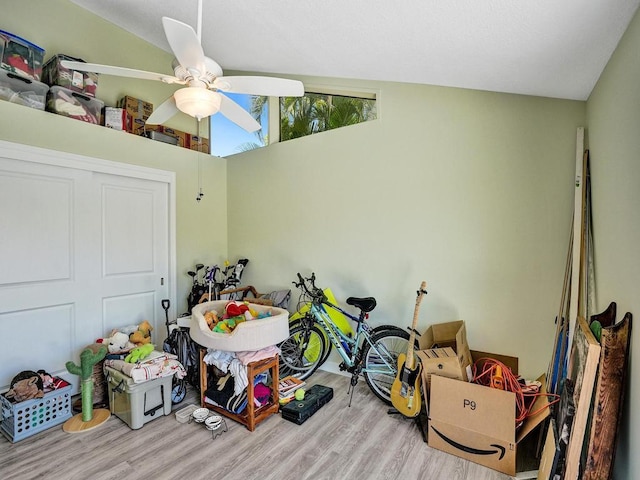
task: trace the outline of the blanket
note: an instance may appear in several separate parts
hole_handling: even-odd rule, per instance
[[[176,374],[176,378],[181,379],[186,376],[186,372],[181,363],[177,360],[177,356],[166,352],[153,351],[147,358],[137,363],[128,363],[123,360],[115,359],[108,359],[104,361],[104,365],[119,371],[132,378],[134,383],[142,383],[154,379],[168,376]]]

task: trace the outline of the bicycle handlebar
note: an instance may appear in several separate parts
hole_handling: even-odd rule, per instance
[[[326,301],[326,297],[322,289],[318,288],[315,284],[315,273],[312,273],[310,278],[304,279],[300,273],[297,273],[297,275],[299,282],[292,282],[296,287],[300,289],[311,298],[313,302],[318,304],[322,303]]]

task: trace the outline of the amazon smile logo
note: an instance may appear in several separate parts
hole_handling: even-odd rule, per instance
[[[455,448],[470,454],[488,456],[488,455],[499,454],[498,460],[502,460],[506,451],[506,450],[503,446],[495,444],[491,444],[490,447],[494,447],[496,449],[487,450],[479,449],[467,446],[457,442],[449,438],[445,435],[432,426],[431,425],[431,429],[443,440],[447,443]]]

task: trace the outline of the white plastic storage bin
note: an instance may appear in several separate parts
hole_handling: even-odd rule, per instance
[[[18,36],[6,31],[0,30],[0,68],[10,71],[40,82],[42,71],[42,66],[45,53],[44,49]]]
[[[46,110],[57,114],[62,115],[89,123],[101,125],[101,115],[104,104],[101,100],[58,86],[51,86],[47,95]]]
[[[61,86],[70,90],[90,96],[95,98],[98,84],[98,74],[91,72],[87,72],[72,70],[66,68],[62,66],[61,61],[65,60],[86,63],[81,59],[62,54],[58,54],[51,57],[44,65],[42,69],[42,81],[51,86]]]
[[[132,429],[139,429],[146,423],[163,415],[170,415],[172,406],[171,397],[173,375],[135,384],[132,378],[110,367],[105,366],[105,375],[107,379],[110,409],[111,413],[115,415],[126,423]]]
[[[27,78],[5,70],[0,69],[0,99],[34,108],[41,110],[45,110],[46,98],[49,87],[45,84],[41,82]]]

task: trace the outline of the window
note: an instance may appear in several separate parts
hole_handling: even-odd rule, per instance
[[[223,93],[252,114],[261,125],[261,129],[253,133],[249,133],[229,120],[223,114],[217,114],[210,117],[210,147],[212,155],[224,157],[261,147],[268,145],[269,129],[269,106],[268,97],[256,96],[245,94],[237,94]]]
[[[328,93],[318,93],[308,92],[302,97],[284,97],[280,99],[280,141],[285,141],[320,132],[377,119],[375,95],[367,97],[347,95],[339,95]]]
[[[313,87],[313,91],[306,92],[303,97],[284,97],[280,98],[224,93],[250,113],[261,124],[262,129],[254,133],[248,133],[221,115],[213,115],[210,119],[210,139],[211,151],[213,155],[225,157],[268,145],[280,141],[285,141],[333,129],[377,119],[376,94],[367,92],[349,92],[329,87]]]

